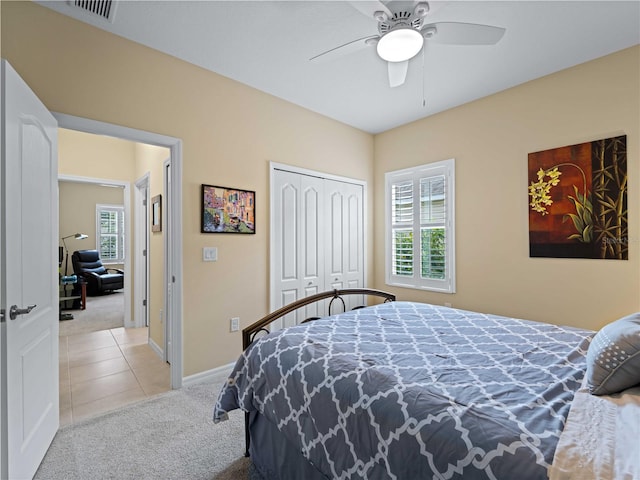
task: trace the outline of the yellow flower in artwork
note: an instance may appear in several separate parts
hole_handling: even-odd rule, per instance
[[[550,180],[549,182],[552,186],[556,186],[560,181],[559,178],[561,174],[562,173],[558,170],[558,166],[546,172],[548,177],[549,176]]]
[[[577,186],[573,184],[574,195],[567,195],[567,199],[574,204],[576,213],[566,212],[563,216],[563,222],[569,219],[573,222],[576,232],[567,237],[569,239],[587,243],[592,241],[593,223],[593,208],[587,188],[586,174],[581,167],[573,163],[560,163],[546,170],[541,168],[536,172],[537,182],[532,181],[528,188],[530,199],[530,206],[532,210],[544,216],[550,213],[546,209],[554,203],[550,194],[552,187],[557,186],[560,182],[560,177],[562,173],[558,167],[575,167],[581,173],[583,181],[584,193],[580,193]]]
[[[532,181],[528,189],[530,198],[531,196],[530,206],[533,210],[544,215],[548,214],[547,207],[553,204],[553,201],[550,195],[551,187],[557,185],[560,181],[559,177],[562,173],[558,170],[558,166],[553,168],[554,169],[544,170],[540,168],[537,173],[538,181],[533,183]],[[545,181],[545,177],[549,177],[549,180]]]

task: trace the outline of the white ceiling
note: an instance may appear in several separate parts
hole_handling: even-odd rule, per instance
[[[314,55],[358,38],[377,34],[377,22],[361,13],[348,2],[340,1],[117,1],[113,23],[74,9],[68,1],[37,2],[50,8],[136,42],[143,44],[370,133],[378,133],[546,75],[640,43],[640,1],[432,1],[428,23],[441,21],[487,24],[507,28],[504,37],[495,46],[459,46],[427,44],[424,57],[420,54],[410,61],[406,84],[392,89],[388,85],[386,63],[378,58],[373,47],[320,62],[309,62]]]

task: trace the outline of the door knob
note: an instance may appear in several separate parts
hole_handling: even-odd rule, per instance
[[[18,315],[23,315],[28,314],[36,307],[35,303],[34,305],[30,305],[25,308],[18,308],[15,304],[10,307],[9,315],[11,320],[15,320],[16,319]]]

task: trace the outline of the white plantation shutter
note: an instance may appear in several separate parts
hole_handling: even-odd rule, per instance
[[[414,259],[413,252],[413,237],[412,233],[413,225],[413,182],[409,181],[405,181],[391,185],[392,206],[392,255],[393,257],[392,268],[394,275],[412,276]]]
[[[408,287],[426,289],[450,293],[455,292],[454,223],[454,159],[388,173],[385,176],[386,184],[387,253],[386,272],[387,284]]]
[[[96,205],[96,217],[97,223],[96,227],[97,235],[97,248],[100,253],[100,257],[103,263],[124,263],[124,207],[117,205]]]
[[[422,278],[444,279],[446,268],[446,258],[444,245],[446,244],[446,204],[445,175],[437,175],[420,179],[420,210],[421,274]]]

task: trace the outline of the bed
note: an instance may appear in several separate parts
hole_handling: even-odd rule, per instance
[[[264,479],[514,479],[570,479],[580,469],[593,469],[594,460],[618,478],[637,478],[640,468],[630,459],[638,452],[637,441],[624,448],[617,444],[614,427],[608,454],[585,459],[582,444],[596,434],[575,411],[569,439],[555,462],[554,457],[575,397],[588,405],[581,415],[595,407],[588,401],[591,396],[609,405],[606,395],[590,395],[587,380],[588,350],[596,332],[412,302],[398,302],[387,292],[355,289],[323,293],[310,300],[339,299],[351,294],[379,296],[386,302],[333,315],[268,333],[268,324],[311,301],[306,298],[271,314],[243,331],[245,348],[214,406],[214,422],[225,420],[228,412],[238,408],[246,412],[248,453],[256,470]],[[623,417],[618,406],[608,410],[604,423],[640,422],[638,391],[626,390],[631,409]],[[628,434],[638,439],[638,424]],[[620,454],[626,461],[613,461]],[[639,364],[630,367],[638,373]]]

